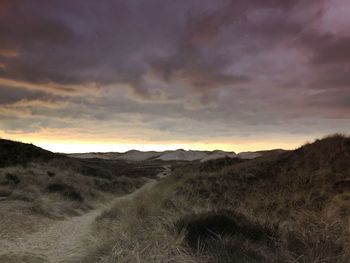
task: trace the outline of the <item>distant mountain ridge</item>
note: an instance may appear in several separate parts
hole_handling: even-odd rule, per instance
[[[100,153],[77,153],[69,154],[70,157],[86,159],[94,158],[112,160],[140,161],[152,160],[175,161],[197,161],[204,162],[218,159],[229,158],[249,159],[253,159],[261,156],[266,153],[262,151],[252,152],[244,152],[236,154],[235,152],[228,152],[219,150],[209,151],[203,151],[187,150],[179,149],[177,150],[171,150],[162,152],[152,151],[146,151],[146,152],[135,150],[131,150],[127,152],[123,153],[114,152]],[[271,151],[266,151],[267,153]]]
[[[249,152],[242,152],[237,154],[234,152],[228,152],[219,150],[209,151],[183,150],[185,149],[162,151],[163,152],[155,151],[145,151],[131,150],[124,153],[114,152],[100,152],[80,153],[66,154],[54,153],[43,149],[32,144],[29,144],[2,139],[0,139],[0,167],[20,163],[24,163],[28,161],[42,160],[47,161],[56,157],[62,157],[66,156],[81,159],[95,159],[110,160],[133,161],[159,160],[166,161],[195,161],[204,162],[214,160],[227,158],[250,159],[254,159],[256,158],[272,152],[283,152],[284,150],[276,149],[278,150]]]

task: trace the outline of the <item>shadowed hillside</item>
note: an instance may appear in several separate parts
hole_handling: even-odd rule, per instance
[[[12,141],[8,140],[0,139],[0,168],[3,167],[17,165],[25,165],[29,162],[34,161],[48,161],[59,155],[42,149],[31,144],[26,144]]]

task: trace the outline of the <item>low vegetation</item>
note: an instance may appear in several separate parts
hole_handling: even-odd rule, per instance
[[[46,162],[54,158],[56,154],[44,150],[31,144],[26,144],[12,141],[8,140],[0,139],[0,168],[5,167],[17,165],[25,166],[29,163],[35,161],[41,161]],[[60,156],[57,153],[56,157]]]
[[[81,262],[93,263],[136,262],[206,262],[210,263],[241,262],[350,262],[350,236],[349,229],[350,207],[350,137],[334,135],[303,146],[293,151],[273,151],[253,160],[228,159],[214,160],[207,162],[180,162],[172,164],[172,175],[147,185],[135,194],[127,195],[146,183],[144,175],[153,179],[165,163],[159,162],[129,162],[91,159],[87,160],[74,159],[42,150],[21,145],[23,152],[5,140],[6,149],[11,153],[21,154],[16,158],[3,160],[0,172],[0,200],[20,200],[29,204],[32,212],[46,217],[57,218],[76,215],[113,196],[121,196],[113,206],[98,216],[93,226],[93,231],[86,243],[87,249]]]
[[[162,164],[149,162],[145,163],[128,163],[121,161],[110,161],[95,159],[87,160],[70,158],[60,154],[56,154],[31,145],[5,140],[0,140],[0,200],[18,200],[26,202],[30,204],[32,212],[37,213],[54,218],[61,218],[71,215],[76,215],[90,209],[96,204],[124,194],[129,193],[140,187],[147,181],[147,177],[154,178],[161,169]]]
[[[303,146],[296,150],[287,152],[279,151],[253,160],[243,161],[224,161],[208,164],[189,163],[176,166],[172,176],[164,179],[154,186],[152,190],[141,193],[133,199],[122,200],[98,218],[95,224],[95,232],[94,241],[97,247],[85,262],[317,262],[349,262],[350,256],[349,229],[350,201],[350,137],[334,135]]]

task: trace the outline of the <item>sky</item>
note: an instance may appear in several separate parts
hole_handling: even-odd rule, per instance
[[[350,134],[350,4],[348,0],[116,0],[51,0],[0,0],[0,137],[32,143],[53,151],[70,152],[146,150],[187,149],[209,150],[218,149],[238,152],[278,148],[292,149],[308,141],[335,132]]]

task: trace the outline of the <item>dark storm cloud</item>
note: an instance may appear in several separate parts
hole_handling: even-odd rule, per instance
[[[27,100],[42,99],[48,96],[49,94],[43,92],[37,91],[33,91],[21,88],[16,88],[5,86],[1,86],[0,84],[0,95],[1,93],[0,101],[0,105],[3,104],[10,104],[23,100]]]
[[[335,38],[327,40],[321,46],[313,60],[315,64],[339,63],[350,62],[350,37],[343,37],[345,38],[341,38],[337,39]]]
[[[94,82],[103,84],[117,82],[131,84],[136,90],[140,88],[141,94],[145,92],[140,84],[141,78],[147,72],[150,62],[159,60],[163,61],[164,70],[169,76],[173,70],[180,73],[181,77],[187,78],[195,86],[215,86],[222,79],[225,84],[235,83],[249,78],[245,76],[232,76],[221,73],[222,68],[231,61],[223,54],[209,55],[213,48],[220,48],[220,45],[204,49],[199,46],[219,37],[222,27],[242,20],[248,11],[262,5],[259,0],[246,4],[242,1],[223,1],[219,7],[212,4],[213,8],[193,8],[192,4],[176,4],[171,1],[124,1],[107,1],[102,5],[94,1],[56,2],[39,1],[33,2],[3,1],[0,31],[0,48],[4,50],[13,50],[19,55],[1,60],[6,67],[0,68],[0,76],[28,81],[36,83],[55,82],[63,84],[72,84]],[[264,24],[259,22],[249,28],[249,21],[242,22],[248,25],[247,29],[233,28],[236,32],[251,30],[275,35],[285,30],[284,26],[272,19]],[[292,7],[292,0],[282,4],[277,1],[266,1],[262,7],[284,9]]]
[[[5,66],[0,70],[0,76],[28,81],[36,83],[53,82],[64,84],[79,84],[91,82],[102,84],[118,82],[136,84],[147,70],[147,58],[169,53],[175,48],[173,44],[177,35],[176,30],[181,21],[176,21],[176,14],[172,14],[174,10],[163,1],[153,3],[138,1],[107,1],[103,4],[92,1],[58,1],[54,2],[42,1],[31,2],[13,1],[7,1],[2,4],[3,16],[1,16],[1,26],[0,31],[1,39],[0,49],[14,49],[19,55],[2,61]],[[163,21],[172,16],[175,21],[171,21],[166,25],[162,25],[159,21]]]
[[[312,63],[318,66],[327,64],[331,64],[346,63],[350,62],[350,36],[340,36],[328,33],[322,33],[312,30],[313,31],[304,33],[300,40],[301,44],[308,48],[310,53],[312,54]]]
[[[330,90],[330,92],[336,91],[340,97],[349,95],[350,91],[350,35],[334,34],[327,32],[323,32],[313,29],[303,32],[298,42],[301,46],[302,49],[306,49],[309,57],[309,66],[312,71],[309,76],[311,80],[309,83],[308,87],[317,90]],[[328,101],[333,98],[335,98],[334,96],[328,97],[328,93],[323,93],[319,96],[324,96],[324,99]],[[338,103],[342,104],[342,99],[340,98],[340,100],[334,99],[333,104],[335,107]]]
[[[334,66],[330,68],[321,69],[315,77],[315,80],[310,82],[310,87],[317,89],[332,89],[330,90],[339,89],[349,89],[350,85],[350,70],[348,67],[344,66]]]
[[[45,1],[37,1],[33,3],[19,1],[3,0],[0,4],[0,39],[2,48],[13,49],[26,49],[35,45],[35,43],[45,43],[53,45],[57,45],[69,42],[73,36],[70,28],[57,18],[51,16],[45,12]]]
[[[179,36],[177,46],[177,52],[170,56],[161,58],[153,62],[153,69],[166,81],[170,81],[175,78],[185,79],[189,82],[190,86],[203,92],[207,89],[223,86],[231,86],[248,82],[254,78],[250,72],[240,73],[225,73],[225,68],[235,63],[239,64],[240,57],[246,55],[241,53],[244,52],[250,54],[258,53],[265,49],[269,49],[272,42],[278,38],[282,38],[301,30],[301,25],[285,19],[285,12],[299,1],[265,1],[262,5],[262,1],[223,1],[219,7],[203,12],[196,10],[189,10],[185,17],[185,25]],[[230,47],[236,47],[236,49],[226,50]],[[256,38],[256,43],[252,37]],[[263,8],[261,11],[259,7]]]
[[[0,76],[13,79],[18,79],[33,82],[64,81],[73,78],[61,73],[57,70],[65,64],[55,64],[55,50],[64,47],[69,47],[73,42],[74,35],[70,28],[66,25],[58,18],[50,17],[50,14],[46,14],[45,5],[45,1],[36,1],[35,4],[28,2],[4,0],[0,4],[0,61],[5,65],[0,70]],[[7,52],[12,52],[13,56],[6,56]],[[52,63],[44,63],[49,61],[50,59]],[[46,62],[44,56],[48,57]],[[2,57],[1,54],[6,54]]]
[[[74,119],[82,119],[87,122],[92,121],[126,123],[135,118],[151,129],[197,134],[206,132],[198,123],[208,122],[223,134],[245,130],[267,130],[266,125],[274,126],[279,125],[278,129],[286,130],[303,118],[344,118],[350,111],[348,103],[350,81],[349,60],[350,32],[338,33],[332,23],[326,31],[322,26],[326,17],[324,3],[337,4],[338,0],[319,1],[277,0],[223,0],[183,1],[161,0],[110,0],[100,1],[86,0],[36,1],[2,0],[0,4],[0,82],[6,80],[6,85],[0,86],[0,104],[14,104],[11,109],[7,105],[2,114],[10,113],[19,117],[24,110],[32,119],[38,118],[37,128],[48,127],[56,120],[62,126],[74,126]],[[63,107],[48,109],[51,101]],[[180,123],[186,123],[187,128],[175,128]],[[14,89],[9,81],[19,82]],[[45,122],[45,116],[55,119]],[[20,101],[28,102],[18,106]],[[324,127],[330,125],[325,120]]]

